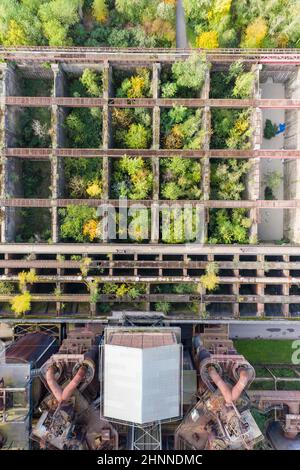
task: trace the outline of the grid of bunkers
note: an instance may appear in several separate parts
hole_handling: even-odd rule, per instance
[[[190,51],[83,49],[20,48],[0,50],[1,156],[1,236],[0,267],[1,283],[14,285],[15,292],[3,289],[0,295],[0,318],[15,318],[9,303],[18,290],[20,271],[35,270],[35,282],[30,286],[31,308],[24,317],[49,321],[54,318],[68,321],[92,318],[105,322],[115,310],[163,311],[170,321],[198,321],[264,318],[295,318],[300,316],[300,198],[296,183],[300,176],[300,54],[284,50],[272,53],[264,51],[206,51],[207,69],[203,85],[194,98],[162,98],[161,87],[164,70],[177,61],[187,60]],[[153,177],[153,188],[150,196],[144,200],[128,199],[128,208],[140,204],[148,209],[151,226],[148,240],[118,240],[106,236],[100,241],[78,243],[61,237],[62,209],[72,206],[96,207],[107,204],[116,207],[120,204],[113,191],[115,165],[124,155],[143,158],[150,166]],[[204,243],[168,243],[162,238],[161,207],[182,208],[188,204],[192,208],[200,207],[204,214]],[[181,106],[195,111],[201,109],[201,125],[204,137],[200,148],[165,148],[162,121],[169,110]],[[200,163],[199,199],[168,200],[162,196],[163,160],[177,157]],[[116,148],[114,110],[145,108],[151,117],[151,138],[147,149]],[[214,109],[247,110],[251,132],[248,148],[212,148],[216,131],[213,118]],[[101,198],[72,197],[66,191],[65,160],[80,158],[101,160]],[[82,148],[71,144],[66,137],[65,121],[70,111],[79,108],[101,108],[98,147]],[[245,70],[255,73],[251,96],[246,99],[211,97],[212,74],[227,73],[231,63],[242,60]],[[213,166],[234,159],[251,163],[244,180],[245,189],[240,199],[232,200],[217,198],[211,175]],[[248,243],[216,243],[211,238],[211,225],[217,210],[243,209],[248,221]],[[49,146],[24,147],[21,132],[27,132],[26,126],[20,130],[20,117],[24,111],[32,108],[43,109],[50,115],[51,130]],[[145,98],[116,97],[115,77],[119,71],[129,73],[140,68],[150,70],[152,96]],[[87,67],[102,75],[102,97],[68,97],[68,80],[79,77]],[[279,109],[284,110],[285,129],[282,148],[266,148],[263,144],[264,113]],[[278,198],[266,198],[263,189],[263,161],[278,160],[282,165],[282,195]],[[25,194],[22,173],[26,165],[34,172],[35,165],[42,176],[41,186],[49,188],[48,195],[39,187],[35,196]],[[47,82],[51,91],[45,96],[22,96],[23,83],[38,79]],[[269,79],[284,86],[285,98],[264,98],[262,87]],[[200,280],[209,265],[213,265],[218,277],[218,284],[214,290],[205,289]],[[274,225],[274,237],[266,236],[263,228],[266,218],[276,225],[276,215],[283,220],[283,232],[279,239]],[[48,238],[24,236],[29,219],[49,232]],[[110,290],[104,287],[108,284],[116,286]]]

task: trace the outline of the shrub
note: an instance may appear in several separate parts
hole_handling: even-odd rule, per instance
[[[102,194],[102,158],[64,158],[64,170],[65,184],[67,192],[67,195],[73,198],[83,198],[92,197],[101,198]]]
[[[165,301],[163,301],[155,303],[155,309],[156,311],[160,311],[164,313],[164,314],[168,314],[171,309],[171,305],[170,303]]]
[[[218,209],[211,211],[210,221],[209,225],[210,237],[209,242],[214,244],[219,243],[229,244],[236,243],[248,243],[249,239],[248,230],[251,225],[251,220],[247,216],[247,210],[240,208],[236,209]]]
[[[184,61],[176,61],[172,66],[172,73],[178,87],[188,88],[200,90],[204,82],[207,68],[207,65],[205,56],[195,53],[191,55]]]
[[[151,117],[148,110],[143,108],[127,109],[124,110],[115,108],[112,113],[112,120],[116,145],[120,148],[127,148],[136,149],[149,148],[151,140]]]
[[[150,160],[145,160],[141,157],[129,157],[125,155],[119,160],[114,162],[113,181],[113,195],[117,198],[142,199],[146,199],[151,195],[153,183],[153,175],[151,169],[151,164]]]
[[[245,190],[244,177],[249,170],[251,165],[248,161],[244,161],[235,159],[229,159],[220,163],[213,163],[211,166],[211,179],[212,199],[233,200],[239,200],[244,190]]]
[[[162,140],[163,148],[174,149],[184,148],[185,149],[198,149],[202,148],[203,143],[205,136],[205,130],[201,128],[202,124],[202,109],[193,110],[182,106],[177,107],[175,106],[170,110],[164,110],[161,114],[161,120]]]
[[[214,49],[219,47],[218,36],[218,32],[216,31],[207,31],[209,32],[204,32],[199,35],[196,39],[196,47],[200,48],[209,49]]]
[[[266,119],[264,130],[264,138],[269,139],[275,137],[277,130],[278,132],[278,127],[274,122],[274,125],[270,119]]]
[[[268,27],[266,21],[262,18],[256,18],[253,22],[248,25],[245,32],[245,36],[243,41],[242,46],[248,48],[257,48],[261,47],[266,36],[268,31]]]
[[[218,267],[217,263],[213,262],[209,262],[211,263],[208,263],[205,270],[205,274],[200,277],[200,285],[205,289],[209,291],[213,291],[217,286],[219,283],[219,278],[217,275],[219,270]]]
[[[141,69],[137,69],[137,73],[128,78],[128,77],[123,80],[120,86],[117,90],[116,95],[117,97],[138,98],[149,97],[151,90],[151,84],[150,73],[148,69],[144,68],[139,68]]]
[[[135,149],[141,149],[146,148],[148,147],[149,137],[149,133],[145,127],[141,124],[131,124],[125,137],[125,140],[126,148]]]
[[[201,196],[201,190],[200,186],[201,180],[201,163],[194,159],[183,158],[175,156],[175,157],[160,159],[162,180],[161,190],[163,198],[175,200],[180,199],[199,199]]]
[[[21,316],[28,311],[30,311],[31,305],[31,294],[27,291],[22,292],[24,293],[15,296],[11,301],[11,307],[13,312],[15,313],[16,317],[20,317]]]
[[[246,110],[241,111],[226,109],[212,109],[212,115],[213,133],[211,142],[213,148],[221,148],[246,149],[250,147],[250,138],[252,134],[252,130],[250,126],[250,111]]]
[[[107,21],[109,12],[105,0],[93,0],[93,5],[92,7],[93,15],[98,22],[100,23],[104,23]]]
[[[96,210],[97,209],[82,205],[75,206],[71,205],[63,209],[60,209],[59,212],[63,219],[60,229],[61,237],[65,239],[75,240],[77,242],[84,242],[90,240],[90,233],[86,229],[84,234],[84,228],[87,223],[92,223],[89,221],[93,220],[97,221]]]
[[[66,117],[64,126],[69,146],[72,147],[87,148],[100,147],[101,143],[102,121],[102,113],[100,108],[77,108],[72,110],[68,116]]]
[[[183,243],[190,241],[194,241],[198,233],[199,215],[195,209],[190,208],[180,209],[182,208],[164,209],[162,211],[161,238],[164,243],[174,244]]]

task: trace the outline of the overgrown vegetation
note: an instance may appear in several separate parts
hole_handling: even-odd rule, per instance
[[[64,241],[87,242],[91,242],[100,237],[101,235],[101,226],[99,222],[95,208],[82,205],[74,206],[76,205],[71,205],[58,211],[61,217],[60,234]]]
[[[126,296],[133,300],[146,293],[146,285],[141,283],[123,283],[119,284],[115,283],[105,283],[102,290],[103,294],[112,295],[116,297],[117,299],[121,299]]]
[[[112,180],[112,198],[125,198],[139,200],[147,199],[152,196],[153,180],[153,176],[150,159],[144,159],[141,157],[129,157],[125,155],[120,159],[114,159],[113,163]]]
[[[197,159],[184,158],[175,156],[173,157],[160,159],[161,190],[161,198],[174,200],[183,199],[200,199],[202,194],[201,187],[201,164]]]
[[[16,209],[16,232],[15,241],[25,243],[25,242],[32,243],[47,242],[51,242],[51,215],[49,209],[42,208],[28,207],[29,208]]]
[[[249,229],[251,226],[251,220],[248,216],[247,210],[242,208],[237,208],[233,209],[213,209],[210,211],[209,230],[209,243],[213,244],[217,244],[219,243],[224,244],[241,243],[239,244],[249,243]]]
[[[161,111],[161,142],[162,148],[169,149],[201,149],[206,135],[205,129],[202,128],[202,109],[193,109],[182,106],[174,106],[170,109],[165,109]]]
[[[175,0],[154,0],[150,2],[143,0],[69,0],[65,2],[61,0],[36,0],[32,1],[24,0],[2,0],[0,7],[0,43],[5,46],[36,45],[65,46],[75,45],[79,46],[144,47],[166,47],[175,46]]]
[[[245,190],[245,178],[251,166],[250,162],[245,160],[230,159],[226,160],[219,160],[216,162],[211,162],[211,199],[216,200],[216,199],[227,200],[240,200]]]
[[[152,135],[151,122],[151,115],[148,109],[142,108],[127,108],[123,109],[119,108],[114,108],[112,111],[112,119],[113,129],[114,143],[117,148],[142,149],[150,148]]]
[[[46,107],[42,108],[34,107],[29,108],[24,108],[19,115],[18,126],[18,130],[16,146],[21,147],[28,147],[32,148],[35,147],[42,148],[51,146],[51,137],[52,133],[51,128],[51,113],[50,109]]]
[[[251,71],[245,71],[245,68],[242,62],[238,61],[239,62],[233,62],[229,68],[228,72],[211,72],[210,89],[210,94],[211,98],[233,98],[244,99],[249,98],[253,95],[253,91],[255,78],[255,73]]]
[[[161,238],[162,242],[170,244],[176,244],[195,241],[200,229],[199,224],[201,220],[199,216],[199,212],[195,209],[191,208],[171,208],[161,210]]]
[[[218,108],[211,109],[212,121],[212,127],[211,148],[219,149],[223,148],[240,149],[246,149],[250,148],[251,144],[252,129],[250,125],[250,110],[242,110],[242,111],[230,109]]]
[[[18,273],[19,289],[21,293],[13,297],[11,301],[11,308],[17,318],[22,316],[31,309],[31,295],[29,290],[31,285],[36,282],[37,282],[38,278],[36,275],[35,270],[31,269],[33,270],[27,271],[23,271]]]
[[[65,146],[73,148],[99,148],[102,144],[102,110],[96,106],[91,108],[75,108],[69,112],[64,122],[65,136],[66,142]]]
[[[187,58],[189,59],[174,62],[171,66],[164,66],[161,73],[161,94],[162,98],[195,98],[200,96],[200,92],[205,80],[206,71],[208,70],[208,67],[205,56],[194,53]]]
[[[102,195],[102,159],[98,158],[64,158],[64,172],[66,196],[73,198],[93,198],[100,199]]]
[[[113,75],[115,88],[116,89],[115,96],[119,98],[142,98],[151,97],[151,77],[149,69],[145,68],[138,68],[135,73],[130,71],[116,70]]]
[[[95,70],[87,68],[82,73],[79,77],[75,77],[71,74],[68,81],[68,92],[69,96],[74,97],[102,97],[102,74]]]
[[[189,36],[193,38],[191,45],[204,48],[230,47],[263,48],[299,47],[300,41],[300,31],[298,25],[298,20],[300,13],[300,3],[296,0],[183,0],[183,3],[188,24]]]

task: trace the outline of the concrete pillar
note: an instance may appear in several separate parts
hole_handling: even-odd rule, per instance
[[[258,269],[257,272],[257,277],[264,277],[264,267],[263,269],[264,263],[264,255],[257,255],[257,261],[261,264],[262,268]],[[260,283],[256,285],[256,294],[259,296],[263,297],[264,295],[264,289],[265,285]],[[257,304],[257,316],[260,317],[264,316],[264,304],[259,302]]]

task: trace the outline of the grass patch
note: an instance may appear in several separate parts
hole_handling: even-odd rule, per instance
[[[293,340],[235,340],[234,344],[237,350],[240,354],[244,355],[249,362],[253,364],[270,363],[291,363],[291,359],[293,351],[292,346]]]

